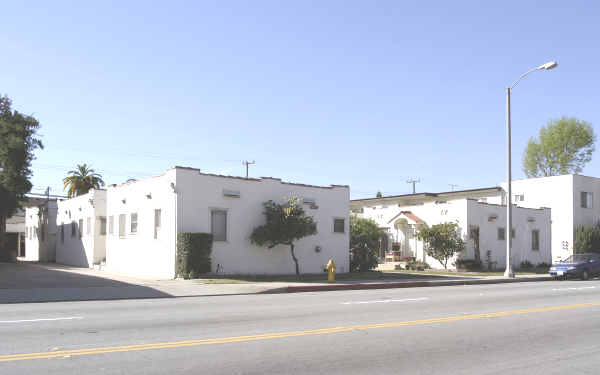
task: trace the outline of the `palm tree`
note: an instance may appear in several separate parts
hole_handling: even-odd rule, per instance
[[[69,198],[85,194],[91,189],[98,189],[104,186],[104,182],[100,174],[96,173],[94,169],[88,167],[86,163],[82,165],[77,165],[76,170],[72,170],[67,173],[71,174],[63,179],[64,187],[68,194]]]

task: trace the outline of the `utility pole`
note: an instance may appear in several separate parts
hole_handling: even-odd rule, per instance
[[[420,178],[418,179],[411,179],[407,180],[408,185],[409,184],[412,184],[412,193],[415,194],[416,192],[416,183],[420,183]]]
[[[248,179],[249,175],[249,170],[248,172],[249,165],[251,165],[256,164],[254,160],[251,162],[250,162],[246,160],[242,162],[243,166],[244,164],[246,168],[246,179]]]
[[[454,188],[460,186],[457,184],[449,184],[450,187],[451,185],[451,191],[453,191],[456,189]]]

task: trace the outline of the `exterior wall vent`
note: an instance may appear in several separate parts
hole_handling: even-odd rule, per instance
[[[488,218],[488,221],[491,222],[493,222],[497,220],[498,216],[496,214],[492,214],[494,215],[490,215]]]
[[[311,198],[303,198],[303,203],[309,205],[313,206],[314,205],[316,204],[315,199]]]
[[[527,222],[531,222],[529,223],[535,222],[535,218],[531,217],[528,217],[527,220]]]
[[[227,197],[238,198],[242,197],[240,191],[226,190],[225,188],[223,191],[223,195]]]

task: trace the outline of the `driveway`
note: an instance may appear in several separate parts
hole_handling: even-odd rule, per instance
[[[0,304],[7,303],[74,301],[126,299],[161,298],[227,295],[263,293],[280,289],[285,287],[290,283],[276,283],[212,284],[204,284],[197,280],[163,280],[134,278],[109,272],[85,268],[70,267],[61,265],[30,262],[0,263]]]
[[[27,262],[20,262],[16,263],[0,263],[0,303],[37,302],[80,300],[96,300],[130,298],[149,298],[170,297],[169,294],[154,288],[142,280],[109,275],[97,270],[68,267],[54,264],[47,264]]]

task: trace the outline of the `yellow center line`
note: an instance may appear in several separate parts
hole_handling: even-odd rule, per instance
[[[409,321],[335,327],[319,329],[241,336],[207,339],[192,340],[132,345],[56,351],[7,355],[0,355],[0,362],[5,362],[36,359],[43,359],[111,353],[162,349],[244,342],[304,336],[331,334],[361,330],[367,330],[379,328],[388,328],[453,322],[529,314],[600,306],[600,302],[587,303],[546,307],[498,312],[474,314]]]

